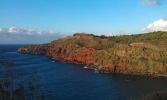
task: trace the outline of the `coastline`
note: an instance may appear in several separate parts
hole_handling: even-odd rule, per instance
[[[157,74],[143,73],[120,73],[108,72],[104,72],[100,70],[96,69],[98,68],[94,66],[96,65],[91,64],[93,65],[82,64],[84,63],[73,62],[58,60],[56,60],[48,56],[40,54],[41,55],[35,54],[37,56],[43,56],[47,57],[52,61],[56,62],[56,61],[65,63],[70,64],[78,64],[84,66],[82,67],[84,71],[84,69],[89,69],[95,72],[96,73],[106,74],[119,75],[123,75],[138,76],[146,77],[155,78],[167,78],[167,75],[163,74]],[[22,53],[17,51],[17,53],[26,54],[28,53]],[[33,54],[27,54],[30,55],[35,55]],[[88,66],[85,68],[83,67]]]
[[[164,35],[166,35],[167,37],[167,32],[154,32],[156,33],[151,33],[135,35],[132,37],[138,37],[137,39],[133,38],[130,43],[129,40],[132,36],[131,35],[127,36],[107,37],[103,37],[97,36],[90,34],[80,34],[78,33],[73,35],[73,36],[53,41],[50,43],[42,45],[29,45],[18,49],[18,52],[21,53],[36,55],[44,55],[52,59],[52,60],[56,60],[61,61],[67,63],[82,64],[86,66],[85,69],[89,68],[93,69],[97,72],[104,73],[115,73],[138,75],[142,75],[160,77],[167,77],[167,49],[166,45],[163,45],[163,48],[156,44],[152,43],[152,41],[155,40],[161,44],[160,38],[161,40],[161,34],[162,36],[162,41],[167,41],[163,39]],[[145,42],[139,42],[145,37],[147,37]],[[148,38],[149,37],[154,40],[149,40],[150,42],[148,42]],[[121,38],[126,39],[127,44],[123,41],[126,41]],[[119,43],[115,43],[115,42],[119,40]],[[157,35],[158,36],[159,36],[157,41]],[[154,35],[156,38],[153,38]],[[113,43],[111,42],[116,41]]]

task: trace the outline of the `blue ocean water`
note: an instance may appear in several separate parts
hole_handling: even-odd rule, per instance
[[[124,100],[133,98],[137,98],[144,95],[157,91],[160,91],[167,90],[167,78],[157,78],[141,76],[121,75],[105,74],[97,73],[92,70],[83,68],[84,65],[69,64],[62,62],[56,61],[52,61],[51,59],[44,56],[40,56],[24,54],[20,54],[16,52],[17,49],[23,45],[0,45],[0,62],[6,60],[4,59],[8,59],[14,63],[14,64],[16,75],[17,80],[20,80],[22,83],[27,84],[32,81],[34,84],[38,84],[39,89],[40,88],[39,92],[40,92],[46,96],[53,98],[50,100]],[[4,65],[0,64],[0,77],[3,77],[3,66]]]

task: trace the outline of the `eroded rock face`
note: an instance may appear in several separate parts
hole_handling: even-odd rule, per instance
[[[111,73],[123,73],[127,70],[128,66],[129,63],[127,61],[123,60],[118,60],[120,61],[110,62],[105,62],[105,61],[102,63],[100,68],[98,69],[102,72]]]
[[[35,45],[29,46],[22,48],[19,49],[18,52],[32,54],[41,55],[45,55],[55,60],[58,60],[70,63],[84,64],[89,65],[95,65],[96,61],[94,61],[95,57],[95,54],[99,51],[93,48],[89,48],[81,47],[77,45],[73,45],[63,46],[59,44],[55,43],[52,43],[48,45]],[[107,55],[102,55],[101,61],[97,67],[96,65],[96,70],[97,68],[100,72],[111,73],[132,73],[157,74],[161,74],[166,73],[166,68],[164,64],[162,63],[160,63],[153,67],[149,69],[147,68],[145,64],[143,65],[132,65],[133,61],[129,61],[128,59],[121,59],[113,61],[112,60],[104,59],[103,56],[107,57],[110,54],[105,54]],[[117,52],[116,54],[121,57],[124,55],[120,56],[118,53],[121,51],[117,50],[118,54]],[[128,50],[125,54],[127,54]],[[150,63],[152,63],[151,61]]]
[[[22,53],[33,54],[40,55],[44,55],[45,54],[47,50],[47,46],[45,45],[28,45],[30,46],[23,47],[18,49],[18,52]]]
[[[84,34],[74,34],[76,35],[70,37],[66,37],[66,38],[53,41],[51,43],[43,45],[32,45],[24,47],[19,49],[18,52],[23,53],[41,55],[45,55],[55,60],[58,60],[70,63],[84,64],[89,65],[94,65],[93,69],[94,68],[101,72],[114,73],[125,73],[132,74],[130,73],[145,74],[167,74],[167,51],[164,50],[166,49],[159,49],[156,44],[141,42],[137,42],[118,44],[118,43],[114,45],[110,42],[117,40],[114,36],[112,41],[112,38],[101,38],[97,36]]]
[[[96,51],[95,49],[91,48],[82,48],[76,45],[71,45],[64,47],[58,44],[52,44],[48,46],[48,51],[47,49],[46,55],[56,60],[60,60],[62,61],[74,63],[85,64],[93,64],[93,55]]]
[[[82,64],[86,64],[90,65],[93,64],[93,56],[96,51],[94,48],[82,48],[76,45],[70,45],[66,47],[64,47],[58,44],[54,43],[55,44],[51,44],[47,46],[36,46],[38,45],[26,46],[28,47],[18,49],[18,52],[23,53],[31,54],[35,54],[40,55],[40,54],[45,55],[53,59],[58,60],[64,61],[66,62]]]
[[[93,55],[96,50],[92,48],[79,48],[79,50],[78,48],[74,54],[63,54],[59,55],[59,59],[67,62],[73,62],[83,64],[93,64]]]

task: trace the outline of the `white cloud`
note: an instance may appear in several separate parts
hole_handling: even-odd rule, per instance
[[[43,31],[36,29],[29,29],[23,28],[11,27],[9,28],[0,28],[0,44],[5,43],[10,43],[8,44],[13,43],[11,44],[15,43],[19,43],[17,44],[23,43],[21,44],[26,43],[46,43],[61,37],[65,36],[65,34],[62,34],[58,32],[48,31]]]
[[[148,6],[160,6],[161,4],[161,0],[139,0],[141,1],[143,5]]]
[[[158,20],[148,25],[147,28],[144,29],[144,32],[148,32],[161,31],[167,31],[167,20],[163,19],[159,19],[161,20]]]
[[[23,28],[19,28],[12,26],[13,27],[5,28],[0,28],[0,32],[7,33],[14,33],[18,34],[31,35],[54,35],[58,33],[59,32],[49,31],[43,31],[36,29],[29,29]]]
[[[15,27],[10,27],[8,30],[8,32],[13,33],[20,31]]]

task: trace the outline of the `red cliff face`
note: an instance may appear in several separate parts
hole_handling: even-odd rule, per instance
[[[96,50],[92,48],[79,48],[76,53],[77,54],[71,55],[68,57],[71,58],[71,62],[76,62],[84,64],[93,64],[93,54],[94,54]],[[68,58],[67,61],[69,61]]]
[[[127,71],[128,63],[129,62],[123,60],[112,62],[104,62],[106,61],[102,62],[102,65],[100,66],[103,66],[99,69],[101,72],[114,73],[123,73],[126,69]]]
[[[60,60],[62,61],[74,63],[85,64],[93,64],[93,55],[96,51],[95,49],[91,48],[82,48],[76,45],[70,45],[66,47],[61,46],[58,44],[51,44],[53,45],[49,45],[49,47],[46,53],[46,55],[56,60]]]
[[[71,63],[84,64],[89,65],[93,65],[97,62],[94,61],[94,53],[95,55],[98,50],[97,50],[93,48],[89,48],[81,47],[77,45],[73,45],[63,46],[59,44],[55,43],[53,43],[46,46],[27,46],[29,47],[19,49],[18,51],[22,53],[34,54],[41,55],[45,55],[55,60],[58,60]],[[128,60],[122,60],[112,61],[102,60],[102,61],[99,66],[95,67],[101,72],[110,73],[139,73],[143,72],[144,73],[157,74],[161,74],[165,73],[166,69],[163,64],[160,64],[155,67],[154,71],[150,70],[151,71],[146,71],[146,68],[140,65],[141,66],[133,67],[129,67],[130,64]]]
[[[65,39],[59,39],[51,42],[51,43],[44,45],[33,45],[24,47],[19,49],[18,51],[22,53],[34,54],[41,55],[45,55],[55,60],[58,60],[71,63],[77,63],[79,64],[94,65],[90,67],[96,68],[96,69],[101,72],[114,73],[129,73],[129,74],[133,73],[150,74],[162,74],[167,73],[167,62],[166,64],[167,54],[166,49],[158,49],[158,46],[154,44],[142,42],[133,42],[129,44],[129,42],[125,43],[124,42],[126,41],[119,40],[123,42],[117,44],[118,40],[123,38],[121,37],[110,37],[108,38],[104,37],[100,37],[92,35],[82,34],[75,34],[74,36],[63,38]],[[127,39],[127,37],[124,38]]]

